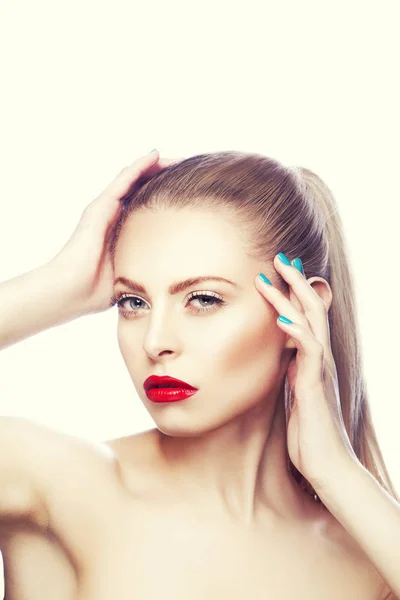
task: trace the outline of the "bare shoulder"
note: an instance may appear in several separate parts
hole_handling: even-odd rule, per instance
[[[307,522],[287,538],[289,544],[285,551],[286,561],[302,564],[297,555],[299,544],[304,548],[304,552],[315,558],[315,564],[318,571],[314,585],[318,586],[320,581],[322,597],[327,580],[333,588],[337,586],[338,597],[344,597],[344,590],[347,597],[361,597],[365,600],[398,600],[390,592],[380,574],[358,544],[328,510],[321,514],[318,507]],[[141,433],[111,440],[105,443],[117,460],[120,479],[124,490],[132,493],[137,498],[143,497],[146,506],[157,507],[161,493],[164,500],[164,506],[168,515],[168,507],[173,505],[177,490],[171,483],[170,473],[162,458],[158,442],[159,438],[157,430],[150,430]],[[154,544],[149,542],[152,548],[160,546],[160,531],[162,532],[161,539],[174,540],[174,530],[177,526],[175,517],[168,519],[161,526],[159,519],[154,530],[145,516],[149,511],[154,516],[154,512],[145,510],[137,529],[151,539],[154,534]],[[270,551],[271,540],[267,538],[265,547],[266,555]],[[303,571],[299,564],[298,576],[301,580]],[[141,512],[142,503],[134,505]],[[276,546],[281,548],[281,540],[276,540]],[[172,503],[165,502],[168,496]]]
[[[82,438],[73,435],[26,418],[16,417],[1,417],[2,431],[2,437],[13,437],[15,452],[20,463],[17,465],[32,470],[32,477],[38,476],[43,487],[43,492],[51,495],[59,485],[63,488],[65,469],[73,471],[75,477],[83,476],[84,471],[87,475],[87,463],[99,473],[109,471],[116,468],[117,462],[115,455],[107,445],[100,442],[95,442]]]
[[[28,419],[19,417],[0,417],[0,515],[3,520],[24,519],[45,526],[49,515],[47,509],[52,496],[56,493],[59,486],[63,486],[62,475],[72,467],[77,474],[82,473],[81,461],[89,461],[95,470],[104,470],[106,465],[112,466],[113,458],[111,450],[104,445],[91,443]]]
[[[56,535],[65,544],[66,548],[78,557],[80,545],[85,535],[89,537],[95,521],[98,526],[99,512],[103,517],[109,507],[111,497],[115,499],[119,487],[118,459],[108,444],[90,441],[24,418],[2,417],[1,422],[3,435],[2,442],[5,446],[8,436],[13,442],[13,457],[5,460],[4,475],[12,468],[19,475],[13,477],[8,485],[7,494],[3,494],[1,499],[4,510],[2,521],[3,537],[12,535],[14,524],[19,525],[24,521],[38,526],[44,533]],[[93,508],[93,499],[96,495],[99,499],[97,510]],[[35,503],[30,500],[32,494],[34,489]],[[20,486],[20,480],[28,483]],[[18,481],[18,487],[14,486],[14,481]]]
[[[332,567],[336,563],[335,557],[338,556],[339,560],[343,565],[342,575],[344,576],[344,571],[349,572],[349,576],[354,582],[355,590],[359,583],[365,591],[365,599],[378,600],[399,600],[392,593],[379,572],[359,544],[345,529],[335,518],[332,514],[327,511],[326,522],[326,528],[324,534],[324,539],[329,550],[328,554]]]
[[[104,520],[110,509],[111,496],[116,497],[119,489],[118,462],[111,448],[104,444],[89,441],[24,418],[1,417],[2,444],[6,449],[9,438],[12,457],[4,455],[2,475],[7,484],[0,497],[0,546],[4,561],[4,573],[8,598],[53,598],[64,600],[76,597],[79,574],[87,563],[87,555],[94,543],[94,538],[99,526],[99,518]],[[7,475],[8,471],[15,473],[11,480]],[[45,580],[47,592],[42,588]]]

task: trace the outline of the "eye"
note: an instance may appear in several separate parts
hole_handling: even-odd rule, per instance
[[[187,304],[196,300],[200,303],[206,302],[209,305],[197,307],[191,305],[191,311],[196,314],[214,311],[218,309],[218,307],[226,304],[222,297],[212,292],[192,292],[187,299]],[[143,309],[138,304],[146,302],[139,297],[123,293],[113,297],[111,301],[110,306],[118,305],[120,314],[127,318],[134,317]],[[124,304],[127,304],[131,310],[124,309]]]
[[[211,292],[194,292],[189,295],[188,302],[190,302],[193,300],[197,300],[200,302],[204,302],[204,298],[208,304],[211,300],[211,308],[209,305],[203,308],[203,307],[200,308],[192,307],[194,312],[197,314],[201,312],[207,312],[217,310],[219,306],[225,305],[225,301],[218,295]]]
[[[123,293],[117,293],[112,299],[110,305],[111,307],[117,304],[119,313],[126,318],[135,317],[143,307],[139,305],[146,302],[139,297]],[[128,307],[128,308],[132,310],[125,310],[124,305]]]

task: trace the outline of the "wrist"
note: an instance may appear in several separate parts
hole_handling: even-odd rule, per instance
[[[357,457],[356,457],[349,454],[344,456],[334,464],[331,463],[324,478],[315,483],[314,488],[315,491],[322,501],[334,498],[337,494],[341,495],[344,487],[348,486],[355,473],[364,468]]]
[[[46,298],[46,307],[50,312],[56,324],[74,319],[84,315],[90,312],[87,307],[87,300],[83,291],[79,288],[78,279],[70,265],[66,264],[61,260],[54,258],[49,262],[39,267],[37,271],[39,279],[43,281]]]
[[[57,263],[53,261],[0,284],[0,348],[6,347],[10,345],[44,330],[71,320],[84,314],[84,307],[74,293],[70,281],[71,277],[64,272]]]

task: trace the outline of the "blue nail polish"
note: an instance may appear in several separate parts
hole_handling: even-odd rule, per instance
[[[280,252],[278,255],[278,257],[281,261],[281,262],[285,264],[285,265],[292,266],[289,260],[284,253]]]
[[[292,264],[298,271],[304,275],[304,271],[303,264],[300,258],[298,257],[296,258],[295,258]]]
[[[272,283],[263,273],[259,273],[259,276],[263,282],[267,283],[268,285],[272,285]]]
[[[279,316],[278,320],[283,323],[288,324],[292,324],[293,322],[289,319],[281,315],[282,316]]]

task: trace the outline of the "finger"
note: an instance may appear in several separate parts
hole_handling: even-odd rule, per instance
[[[333,373],[336,372],[335,362],[332,354],[330,338],[329,324],[327,316],[322,320],[322,324],[318,322],[318,318],[310,318],[294,305],[294,303],[289,299],[279,290],[275,287],[264,282],[263,277],[256,276],[256,287],[273,306],[280,315],[284,315],[292,321],[299,324],[306,329],[309,329],[312,334],[324,348],[325,360],[326,363]],[[303,276],[298,271],[299,277]]]
[[[323,344],[326,351],[331,350],[328,314],[327,306],[319,295],[318,295],[302,273],[298,269],[292,265],[287,265],[280,261],[277,255],[274,259],[274,266],[288,284],[302,306],[302,311],[309,323],[311,330],[318,340]]]
[[[146,173],[152,166],[156,164],[159,158],[158,150],[151,153],[136,160],[131,164],[123,168],[117,176],[95,200],[118,200],[128,192],[133,183],[134,183]]]
[[[143,170],[136,179],[132,181],[131,185],[128,187],[128,191],[121,196],[119,200],[123,200],[125,196],[130,195],[135,192],[146,183],[156,175],[162,171],[166,168],[184,160],[184,158],[173,159],[167,158],[159,158],[158,161],[153,162],[148,168]]]
[[[310,326],[304,314],[294,306],[294,304],[276,287],[265,282],[263,274],[259,274],[256,278],[256,287],[272,305],[279,315],[284,315],[294,322],[303,324],[304,327]]]
[[[186,157],[182,157],[180,158],[173,158],[175,159],[169,158],[160,158],[159,161],[158,161],[161,166],[167,166],[181,162],[186,159],[184,158]]]
[[[154,161],[146,168],[141,171],[136,178],[137,179],[132,180],[131,184],[128,188],[127,192],[123,193],[120,198],[122,198],[133,191],[135,183],[140,187],[145,183],[151,179],[160,172],[166,168],[184,160],[184,158],[180,159],[159,158],[158,161]]]
[[[297,385],[296,394],[306,394],[313,390],[323,387],[324,365],[324,356],[325,352],[323,346],[311,331],[309,327],[305,327],[298,323],[286,323],[281,321],[282,315],[277,320],[278,325],[289,334],[298,350],[296,358],[297,364]]]
[[[313,289],[303,274],[296,268],[292,265],[287,265],[280,260],[277,255],[274,259],[274,266],[284,279],[290,285],[303,307],[305,314],[312,313],[318,311],[325,314],[324,304],[321,298]]]
[[[96,226],[99,224],[109,226],[115,223],[122,209],[122,204],[120,200],[133,186],[153,165],[157,164],[159,155],[157,150],[150,153],[136,160],[130,165],[124,167],[113,181],[107,187],[104,191],[87,205],[83,211],[80,223],[81,228],[88,226]]]
[[[146,171],[139,179],[144,183],[150,179],[155,175],[160,172],[164,169],[177,163],[185,159],[173,159],[163,158],[165,159],[160,158],[157,162],[151,165]]]
[[[95,200],[106,199],[119,199],[126,195],[134,183],[140,179],[144,180],[149,179],[165,168],[185,159],[183,158],[172,159],[168,158],[160,159],[158,149],[136,160],[130,165],[123,168],[117,176],[105,190]]]

